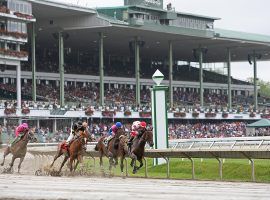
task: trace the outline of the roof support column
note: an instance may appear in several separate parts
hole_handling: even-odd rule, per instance
[[[204,95],[203,80],[203,52],[201,48],[199,50],[199,63],[200,69],[199,73],[200,89],[200,106],[203,107],[204,105]]]
[[[32,23],[32,34],[31,38],[32,42],[31,43],[32,59],[32,99],[35,103],[36,101],[36,38],[35,29],[35,25],[36,24]]]
[[[17,84],[16,82],[17,92],[17,109],[21,109],[21,64],[19,61],[16,67],[16,78]]]
[[[255,50],[253,56],[254,72],[254,111],[256,112],[258,104],[258,100],[257,98],[258,94],[257,87],[257,56],[255,52]]]
[[[228,109],[231,110],[232,108],[232,102],[231,87],[231,52],[230,48],[227,48],[227,62],[228,78]]]
[[[173,102],[174,104],[173,99],[173,46],[172,41],[169,41],[169,84],[170,100],[170,105],[171,109],[173,106]]]
[[[140,103],[140,49],[138,37],[135,37],[135,46],[134,44],[135,48],[135,68],[136,84],[136,103],[139,107]]]
[[[100,39],[99,37],[99,64],[100,80],[100,106],[104,106],[104,35],[101,31],[99,34]]]
[[[260,60],[262,56],[261,54],[257,54],[254,50],[253,54],[249,54],[248,56],[248,60],[251,65],[253,61],[254,73],[254,78],[253,76],[254,85],[254,111],[256,111],[258,107],[258,102],[257,95],[258,97],[257,84],[257,61],[259,58]]]
[[[64,99],[64,44],[63,33],[61,32],[58,33],[59,47],[59,65],[60,81],[60,106],[63,107],[64,107],[64,102],[65,104]]]

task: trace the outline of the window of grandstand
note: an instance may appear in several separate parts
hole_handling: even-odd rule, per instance
[[[16,0],[8,0],[8,7],[11,11],[16,12],[17,12],[25,14],[32,15],[32,5],[30,3],[22,1]]]
[[[27,33],[27,30],[26,23],[13,21],[8,21],[7,26],[8,33],[9,32],[14,32],[23,33]]]

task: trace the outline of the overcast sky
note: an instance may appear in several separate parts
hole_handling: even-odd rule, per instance
[[[270,35],[270,10],[269,12],[270,4],[270,0],[258,0],[254,1],[242,0],[202,0],[164,0],[164,7],[167,3],[171,2],[173,7],[175,7],[177,11],[193,13],[222,18],[222,19],[215,22],[215,27],[234,30]],[[72,3],[90,7],[94,7],[115,6],[123,5],[124,0],[59,0],[59,1]],[[247,62],[242,63],[232,63],[232,76],[241,80],[245,80],[249,77],[253,77],[253,68]],[[258,76],[259,78],[270,82],[270,62],[259,62],[258,67]]]

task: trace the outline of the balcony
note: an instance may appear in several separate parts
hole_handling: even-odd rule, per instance
[[[28,59],[28,52],[22,51],[16,51],[4,49],[0,49],[0,58],[8,59],[12,60],[27,61]]]
[[[16,41],[24,43],[27,43],[28,37],[29,36],[25,33],[14,32],[10,32],[5,30],[0,30],[0,38],[6,40],[12,41]]]
[[[16,19],[20,19],[26,21],[35,22],[36,20],[32,15],[24,14],[23,13],[10,11],[6,6],[0,6],[0,16],[8,17],[11,18]]]

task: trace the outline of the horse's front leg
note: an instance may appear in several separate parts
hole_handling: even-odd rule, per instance
[[[50,166],[50,168],[52,168],[56,160],[62,155],[64,154],[60,151],[58,152],[56,153],[58,154],[56,154],[52,163]]]
[[[62,163],[58,172],[60,174],[62,169],[64,165],[68,159],[70,157],[66,156],[65,157]]]
[[[137,171],[137,167],[136,164],[137,156],[133,153],[132,152],[130,156],[132,160],[130,165],[131,165],[132,168],[133,166],[133,173],[134,175]]]
[[[120,160],[120,164],[121,174],[123,178],[124,176],[124,171],[123,173],[124,167],[124,156],[121,156]]]
[[[72,156],[70,156],[70,161],[69,159],[70,167],[70,172],[74,171],[73,170],[74,157]]]
[[[115,160],[114,165],[114,166],[118,165],[118,157],[114,157],[114,162]]]
[[[83,156],[81,155],[79,155],[77,159],[77,162],[75,167],[74,170],[75,171],[79,163],[80,163],[80,168],[81,174],[81,176],[83,171],[84,171]]]
[[[100,167],[103,167],[103,158],[102,160],[103,155],[101,155],[100,158]]]
[[[143,167],[143,162],[141,157],[139,160],[138,158],[138,160],[140,164],[140,166],[136,169],[138,170]]]
[[[10,172],[11,173],[13,168],[14,162],[16,158],[13,156],[12,159],[11,163],[9,164],[10,166],[8,170],[8,172]]]
[[[10,149],[10,147],[7,147],[5,150],[3,157],[3,163],[2,161],[1,166],[4,166],[5,161],[5,157],[11,152]]]
[[[137,161],[137,156],[133,153],[131,153],[130,156],[131,160],[132,158],[130,165],[132,167],[136,166],[135,165],[136,159]]]
[[[25,157],[26,156],[24,156],[20,158],[20,161],[18,167],[18,173],[20,173],[21,165]]]

